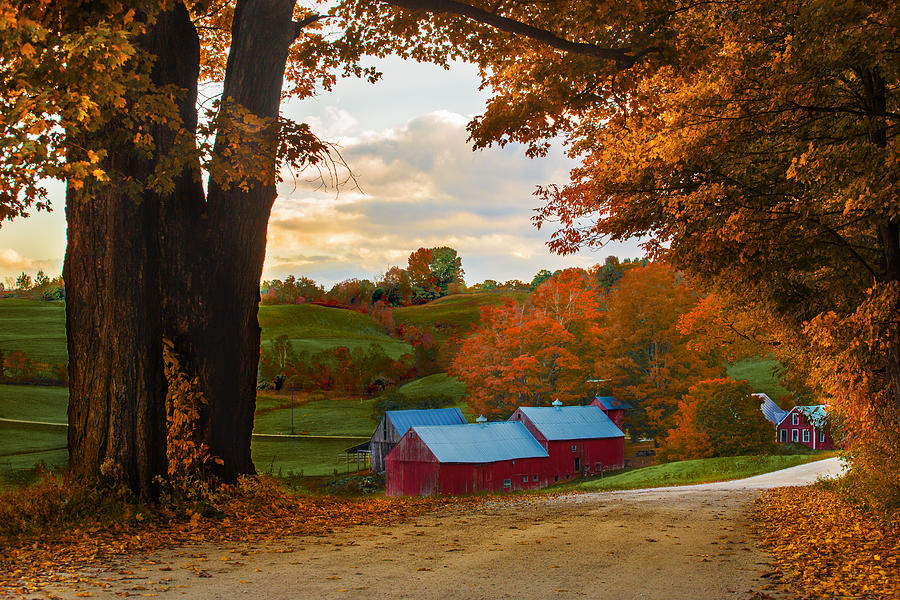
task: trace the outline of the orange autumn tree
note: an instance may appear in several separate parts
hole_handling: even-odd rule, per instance
[[[594,370],[597,377],[606,380],[605,384],[611,393],[632,403],[635,409],[629,413],[628,424],[632,434],[658,438],[669,426],[681,399],[691,386],[699,381],[722,375],[724,371],[712,353],[696,351],[690,344],[692,338],[678,330],[679,319],[697,304],[698,298],[681,275],[669,266],[657,262],[641,267],[633,267],[626,271],[609,294],[604,298],[606,327],[600,332],[599,351]]]
[[[583,270],[569,269],[544,282],[524,305],[508,299],[502,306],[488,306],[482,309],[481,320],[475,332],[464,341],[451,367],[451,373],[466,384],[469,395],[468,402],[472,411],[493,418],[505,418],[521,405],[548,405],[557,398],[567,404],[585,400],[584,381],[591,376],[592,360],[600,328],[601,313],[596,293],[592,288],[589,276]]]
[[[759,400],[752,395],[752,389],[747,382],[725,378],[699,382],[691,387],[680,403],[674,419],[674,427],[669,430],[659,454],[660,460],[666,461],[713,457],[771,453],[775,448],[774,430],[759,409]]]

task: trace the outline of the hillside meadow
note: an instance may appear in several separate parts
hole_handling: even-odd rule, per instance
[[[338,392],[294,394],[292,411],[291,392],[262,391],[258,394],[254,433],[251,450],[259,472],[324,476],[347,471],[345,449],[368,439],[376,424],[373,407],[376,397],[348,397]],[[43,424],[0,423],[0,481],[17,482],[28,480],[34,465],[61,466],[66,463],[66,423],[67,388],[0,384],[0,419],[38,422]],[[364,313],[315,305],[270,305],[259,307],[263,348],[280,335],[288,336],[296,352],[316,352],[340,346],[365,349],[376,343],[393,359],[411,351],[410,344],[389,336]],[[0,302],[0,350],[6,353],[19,350],[38,361],[62,362],[66,361],[65,310],[63,303],[3,298]],[[529,292],[493,291],[448,296],[424,305],[393,309],[396,323],[432,328],[438,338],[467,332],[478,320],[482,306],[501,304],[507,298],[524,302]],[[475,417],[464,403],[465,385],[443,372],[408,382],[397,390],[406,397],[450,396],[470,421]],[[769,358],[743,360],[728,369],[732,377],[749,379],[756,389],[776,398],[784,393],[773,370],[778,364]],[[293,411],[293,433],[307,437],[278,437],[290,435]]]

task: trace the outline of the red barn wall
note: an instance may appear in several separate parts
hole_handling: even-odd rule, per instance
[[[420,495],[462,495],[480,492],[500,492],[542,488],[548,486],[547,467],[548,459],[544,457],[519,459],[476,464],[462,463],[439,463],[432,453],[418,437],[406,436],[388,455],[385,462],[386,496]],[[503,485],[506,479],[510,480],[509,488]]]
[[[502,492],[539,489],[547,486],[546,466],[547,458],[525,458],[477,464],[461,463],[440,463],[439,484],[439,493],[445,495],[461,495],[482,492]],[[509,487],[504,486],[504,481],[510,479]]]
[[[792,431],[797,430],[797,443],[816,450],[829,450],[834,448],[834,441],[831,433],[826,426],[825,433],[825,442],[820,442],[818,437],[821,432],[814,427],[803,413],[793,409],[781,422],[776,428],[776,440],[782,443],[782,431],[787,432],[784,434],[786,443],[792,443]],[[809,431],[809,441],[803,442],[803,431]],[[797,414],[799,418],[799,425],[793,425],[793,415]]]
[[[614,438],[569,440],[554,440],[549,442],[547,447],[550,458],[548,462],[548,479],[551,483],[585,475],[591,475],[609,470],[620,469],[624,467],[624,436]],[[579,469],[575,470],[577,458]]]
[[[387,496],[421,495],[432,495],[439,493],[438,486],[439,464],[432,453],[419,438],[407,435],[390,451],[385,460],[385,480]]]
[[[624,432],[625,430],[624,426],[625,420],[625,409],[618,409],[608,410],[604,409],[604,412],[617,427]]]

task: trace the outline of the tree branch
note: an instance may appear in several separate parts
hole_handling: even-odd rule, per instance
[[[562,38],[551,32],[485,10],[456,0],[383,0],[388,4],[401,8],[440,14],[452,14],[462,16],[493,27],[504,32],[520,35],[565,52],[590,56],[615,61],[620,69],[630,68],[641,58],[648,54],[661,51],[660,47],[649,47],[632,54],[630,48],[608,48],[589,43],[573,42]]]
[[[295,31],[295,39],[300,36],[304,28],[311,24],[324,18],[327,15],[313,14],[306,17],[301,20],[294,23]]]

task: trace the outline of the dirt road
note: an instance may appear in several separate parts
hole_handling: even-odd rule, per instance
[[[327,536],[296,539],[281,547],[195,547],[134,560],[129,564],[91,574],[108,583],[110,587],[51,590],[65,599],[90,590],[94,597],[155,596],[196,599],[267,598],[464,599],[523,598],[664,599],[718,600],[747,597],[766,585],[767,558],[755,548],[748,527],[747,508],[763,488],[813,482],[819,474],[835,474],[841,469],[836,458],[740,481],[675,488],[534,498],[519,503],[482,506],[476,509],[448,510],[391,528],[361,527]]]

